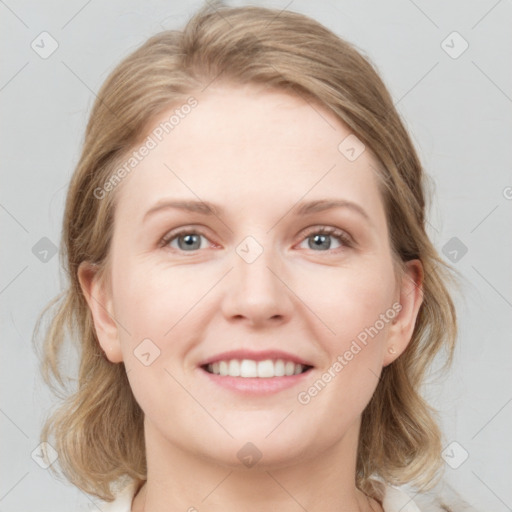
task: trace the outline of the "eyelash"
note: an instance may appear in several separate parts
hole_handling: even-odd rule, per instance
[[[342,251],[345,248],[350,248],[354,246],[354,244],[350,236],[340,229],[328,226],[318,226],[310,229],[306,232],[301,240],[301,242],[312,236],[317,234],[324,235],[330,235],[338,239],[345,247],[341,247],[336,249],[329,249],[325,251],[313,251],[316,252],[322,252],[329,253]],[[190,251],[184,251],[180,249],[171,248],[167,247],[170,242],[182,235],[197,235],[202,236],[208,240],[207,236],[199,230],[192,228],[187,229],[185,228],[175,232],[171,232],[164,236],[161,240],[159,247],[166,249],[175,250],[184,253],[190,252],[192,254],[196,253],[202,249],[198,249]]]

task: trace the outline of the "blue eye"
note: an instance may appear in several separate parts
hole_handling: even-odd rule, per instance
[[[311,249],[317,252],[325,252],[330,250],[339,249],[339,247],[333,249],[331,246],[331,239],[337,239],[341,246],[351,247],[352,243],[350,237],[344,232],[336,228],[328,227],[322,227],[318,228],[315,228],[308,233],[303,241],[309,240],[313,240],[313,242],[308,243],[308,249]],[[316,251],[318,248],[327,250],[325,251]]]
[[[187,252],[199,250],[201,247],[201,237],[206,238],[200,233],[194,230],[184,230],[163,239],[162,244],[167,247],[168,246],[173,248],[177,248],[170,246],[171,242],[177,241],[178,245],[177,249]]]
[[[303,243],[309,240],[307,249],[319,252],[325,252],[334,251],[343,247],[352,247],[353,243],[351,237],[343,231],[333,227],[323,226],[310,229],[308,233],[303,237]],[[205,235],[194,229],[184,229],[177,232],[171,232],[162,239],[161,243],[161,247],[173,249],[184,252],[194,252],[206,247],[201,247],[201,237],[205,240],[209,241]],[[332,239],[336,239],[340,245],[332,249]],[[176,241],[178,245],[171,245]]]

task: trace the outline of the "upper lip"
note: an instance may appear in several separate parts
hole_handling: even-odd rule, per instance
[[[215,362],[236,359],[241,360],[246,359],[258,361],[266,360],[270,359],[274,360],[281,359],[285,361],[291,361],[296,364],[300,364],[304,366],[314,366],[304,359],[295,355],[279,350],[266,350],[262,351],[240,350],[232,350],[217,354],[206,359],[199,363],[199,366],[204,366]]]

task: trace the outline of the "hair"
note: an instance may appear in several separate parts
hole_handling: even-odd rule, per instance
[[[456,311],[447,286],[449,280],[455,284],[454,269],[442,260],[427,234],[425,213],[428,178],[391,97],[372,63],[361,52],[319,23],[300,13],[252,6],[230,7],[217,3],[203,6],[180,31],[168,29],[148,39],[113,70],[99,91],[87,125],[82,151],[67,193],[60,251],[61,265],[66,272],[66,288],[46,306],[37,320],[35,335],[41,330],[42,317],[52,313],[43,338],[40,368],[44,380],[61,399],[60,406],[45,419],[40,440],[51,443],[59,455],[59,466],[67,479],[82,490],[109,502],[115,498],[110,486],[125,477],[143,482],[147,477],[143,421],[145,415],[133,396],[123,363],[111,363],[99,345],[91,314],[78,280],[78,267],[83,261],[94,265],[103,280],[109,273],[109,245],[113,234],[116,190],[99,200],[93,192],[104,185],[146,132],[155,117],[214,82],[236,85],[252,84],[286,92],[329,110],[365,144],[378,162],[379,189],[384,202],[392,252],[399,276],[408,260],[419,259],[424,268],[423,297],[410,343],[399,357],[383,369],[377,388],[362,415],[356,470],[356,486],[370,496],[379,497],[382,489],[378,479],[396,485],[409,483],[422,490],[429,490],[440,477],[442,437],[435,411],[421,395],[421,389],[439,351],[444,351],[442,370],[451,366],[457,333]],[[79,350],[78,378],[72,390],[64,381],[62,349],[68,339]]]

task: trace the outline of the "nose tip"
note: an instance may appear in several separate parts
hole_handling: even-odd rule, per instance
[[[245,318],[253,324],[259,324],[269,321],[275,322],[279,320],[286,320],[291,314],[291,303],[288,290],[271,266],[278,266],[273,253],[267,250],[252,236],[247,236],[238,246],[236,250],[237,254],[235,265],[223,303],[223,310],[226,317],[240,319]]]

